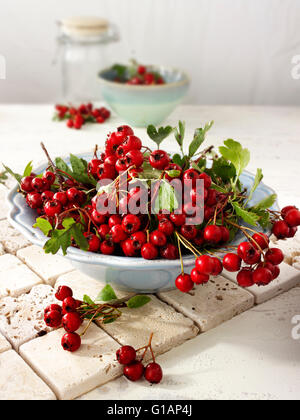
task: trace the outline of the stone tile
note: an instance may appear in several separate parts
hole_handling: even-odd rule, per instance
[[[98,281],[89,277],[82,273],[76,270],[61,276],[57,280],[55,284],[55,290],[60,286],[64,285],[69,287],[73,290],[73,294],[76,299],[82,300],[84,295],[89,295],[87,296],[91,297],[94,301],[104,286]],[[119,293],[117,297],[122,297]]]
[[[22,235],[14,228],[11,226],[7,220],[4,220],[0,221],[0,242],[1,242],[3,246],[5,251],[14,254],[20,249],[30,245],[31,243]]]
[[[296,257],[295,257],[293,261],[293,267],[298,270],[300,270],[300,256]]]
[[[259,286],[255,285],[247,289],[250,293],[254,295],[256,304],[260,304],[269,300],[283,293],[300,284],[300,273],[292,267],[286,263],[282,263],[280,266],[281,273],[280,273],[279,277],[267,286]],[[223,272],[223,276],[236,283],[236,273],[231,273],[225,270]]]
[[[285,255],[285,260],[284,260],[287,264],[292,265],[295,257],[300,256],[300,238],[296,237],[291,239],[282,240],[278,240],[274,239],[274,235],[271,239],[271,243],[273,247],[277,247],[281,249]]]
[[[151,295],[152,301],[143,307],[137,309],[121,308],[122,316],[116,322],[106,325],[100,325],[107,333],[123,345],[127,344],[137,348],[144,346],[148,343],[150,335],[153,331],[153,348],[156,354],[161,354],[166,352],[171,349],[196,336],[198,332],[198,329],[191,320],[176,312],[173,308]]]
[[[59,276],[71,271],[74,269],[70,262],[67,258],[58,255],[46,254],[42,248],[34,245],[26,248],[22,249],[17,252],[17,256],[25,263],[38,275],[48,284],[54,286],[55,282]]]
[[[24,343],[48,332],[53,330],[44,324],[44,308],[50,304],[54,303],[58,303],[54,295],[55,293],[54,289],[47,285],[40,285],[33,288],[30,293],[21,296],[17,298],[7,297],[0,300],[0,331],[8,340],[16,350]]]
[[[18,266],[23,265],[21,261],[16,257],[10,254],[5,254],[1,256],[0,257],[0,272],[4,272],[11,269],[15,268]]]
[[[254,303],[254,299],[252,295],[235,284],[220,276],[218,276],[205,285],[195,287],[190,293],[184,294],[176,290],[157,294],[159,298],[171,305],[177,310],[195,321],[202,333],[216,327],[222,323],[231,319],[235,316],[253,307]]]
[[[0,334],[0,353],[2,353],[3,352],[11,349],[11,345],[10,344],[5,338],[5,337],[2,336],[2,334]]]
[[[14,268],[11,268],[4,271],[0,271],[0,297],[8,296],[17,297],[21,295],[30,291],[32,287],[42,283],[42,279],[29,269],[26,265],[22,264],[23,265],[18,265]]]
[[[0,354],[0,400],[56,400],[54,393],[50,389],[34,372],[16,352],[12,350]]]
[[[63,350],[60,344],[64,331],[61,329],[57,330],[23,345],[20,349],[20,354],[52,389],[58,398],[64,400],[73,399],[121,375],[122,371],[120,365],[116,362],[115,353],[119,346],[112,338],[94,324],[92,324],[83,338],[81,347],[77,352],[71,353]]]
[[[1,183],[0,185],[0,220],[2,220],[6,218],[8,214],[9,209],[6,203],[6,198],[8,191]]]

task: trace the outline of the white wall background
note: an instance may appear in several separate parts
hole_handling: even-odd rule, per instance
[[[105,17],[118,25],[122,36],[122,42],[111,49],[112,58],[120,62],[134,56],[141,62],[166,64],[185,68],[191,75],[193,82],[188,101],[192,103],[300,105],[300,80],[295,80],[291,77],[292,57],[300,54],[300,0],[86,0],[1,0],[0,19],[0,54],[5,57],[7,65],[6,80],[0,80],[0,102],[51,102],[56,100],[59,90],[59,70],[51,64],[55,53],[56,19],[76,15],[96,15]]]

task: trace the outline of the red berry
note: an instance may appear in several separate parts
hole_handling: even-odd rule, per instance
[[[173,223],[169,220],[165,218],[166,219],[162,219],[159,221],[158,228],[159,231],[164,233],[165,235],[170,236],[174,231],[174,227]]]
[[[220,226],[221,231],[222,235],[222,239],[221,242],[224,243],[228,242],[230,238],[230,231],[228,230],[229,229],[223,226]]]
[[[203,274],[199,272],[195,267],[191,272],[191,279],[194,283],[199,284],[204,284],[208,282],[209,280],[209,275]]]
[[[99,165],[103,163],[100,159],[92,159],[88,164],[88,173],[93,174],[91,175],[96,176],[97,174],[97,170],[99,166]]]
[[[49,217],[53,217],[61,213],[62,211],[62,206],[60,202],[54,200],[52,201],[48,201],[44,206],[44,210],[47,216]]]
[[[290,227],[296,227],[300,226],[300,211],[296,209],[293,209],[289,211],[285,217],[284,220],[289,226]]]
[[[181,226],[180,232],[183,237],[190,241],[196,238],[197,234],[197,230],[195,226],[193,225],[185,225]]]
[[[253,235],[252,237],[254,240],[259,246],[262,250],[266,250],[264,249],[268,248],[269,244],[270,241],[268,236],[265,234],[261,232]],[[258,248],[256,244],[253,241],[252,244],[255,248]]]
[[[109,217],[108,224],[110,228],[111,228],[116,225],[120,225],[122,222],[122,220],[120,216],[118,215],[113,215]]]
[[[275,270],[275,267],[278,267],[268,262],[262,262],[256,267],[259,268],[267,268],[272,274],[274,280],[274,275],[275,275],[277,270]]]
[[[114,252],[115,251],[115,247],[112,241],[108,240],[106,240],[101,243],[100,248],[101,253],[105,255],[112,255]]]
[[[255,284],[260,285],[268,285],[273,279],[273,277],[271,271],[266,268],[257,268],[253,273],[253,280]]]
[[[244,242],[239,245],[238,250],[238,255],[246,264],[253,265],[259,263],[261,259],[261,256],[258,250],[254,248],[254,246],[248,242]]]
[[[172,260],[178,259],[179,255],[179,253],[178,248],[174,245],[170,243],[160,249],[160,251],[161,257],[165,259]]]
[[[96,118],[96,122],[100,124],[104,123],[105,122],[105,118],[104,120],[103,116],[100,116]]]
[[[181,292],[186,293],[193,289],[194,285],[193,281],[191,280],[191,276],[187,274],[181,274],[176,278],[175,283],[176,286]]]
[[[123,141],[127,136],[134,135],[134,132],[130,126],[126,125],[122,125],[117,128],[117,133]]]
[[[116,171],[115,166],[107,164],[108,163],[104,163],[100,165],[99,164],[97,171],[98,178],[101,180],[104,179],[114,179],[116,175]]]
[[[60,202],[64,207],[67,204],[68,200],[67,194],[64,192],[58,192],[54,194],[53,198],[54,200]]]
[[[116,166],[115,165],[118,159],[117,158],[115,155],[111,155],[111,156],[106,157],[104,163],[112,166]]]
[[[276,239],[286,239],[289,234],[290,228],[285,221],[279,221],[275,222],[272,229],[272,233],[278,238]]]
[[[59,301],[64,301],[67,297],[71,297],[73,296],[73,292],[72,289],[67,286],[59,286],[55,295],[56,299],[61,300]]]
[[[154,84],[155,82],[155,77],[152,73],[148,73],[144,75],[145,84],[148,85]]]
[[[64,315],[62,319],[62,324],[65,331],[71,333],[77,331],[80,327],[82,323],[82,321],[80,315],[76,312],[69,312]]]
[[[119,243],[127,239],[127,235],[124,231],[121,224],[116,224],[111,228],[110,232],[112,240],[115,243]]]
[[[132,166],[139,167],[142,165],[144,160],[144,156],[140,150],[134,150],[131,150],[127,153],[125,157],[128,167]]]
[[[279,277],[280,273],[280,268],[278,266],[274,266],[274,270],[272,274],[273,276],[273,280],[274,280]]]
[[[142,82],[140,78],[138,77],[132,77],[127,83],[127,84],[132,85],[138,85],[142,84]]]
[[[56,177],[54,173],[50,171],[46,171],[43,175],[43,180],[47,182],[50,185],[54,184]]]
[[[80,199],[80,192],[77,188],[71,187],[73,188],[68,189],[66,193],[67,195],[68,200],[72,203],[77,203]]]
[[[44,191],[45,187],[45,183],[42,178],[33,178],[32,183],[32,187],[36,192],[40,192]]]
[[[242,287],[250,287],[254,285],[253,274],[251,270],[247,269],[243,269],[238,273],[237,278],[237,280],[238,284]]]
[[[196,180],[199,179],[199,173],[194,169],[187,169],[183,174],[183,182],[188,181],[192,181],[192,187],[195,187],[196,185]]]
[[[37,209],[42,207],[43,206],[43,202],[40,194],[38,193],[28,193],[26,197],[26,201],[30,208],[31,207],[33,209]]]
[[[266,261],[276,266],[276,265],[280,265],[284,260],[284,255],[282,251],[280,249],[276,248],[271,248],[273,249],[269,249],[265,256]]]
[[[72,119],[68,119],[66,123],[67,127],[69,128],[73,128],[74,127],[74,123]]]
[[[147,242],[147,236],[144,231],[140,231],[136,232],[130,236],[130,240],[132,241],[132,246],[137,250],[141,250],[142,246]]]
[[[87,239],[89,248],[88,249],[89,252],[95,252],[99,251],[100,246],[101,242],[99,238],[94,234],[83,233],[86,238]]]
[[[137,69],[137,72],[141,75],[143,75],[146,71],[146,67],[142,65],[139,65]]]
[[[186,215],[182,213],[183,214],[179,214],[171,213],[170,215],[170,219],[176,227],[177,226],[181,226],[185,224],[186,219]]]
[[[223,270],[223,266],[221,261],[217,258],[213,258],[214,266],[212,273],[213,276],[217,276],[221,274]]]
[[[102,239],[106,239],[106,236],[110,233],[110,229],[108,225],[106,224],[102,224],[98,229],[98,233]]]
[[[126,153],[130,151],[131,150],[140,150],[142,146],[142,144],[141,140],[137,137],[133,135],[129,135],[122,144],[123,147],[126,151]]]
[[[144,367],[142,363],[139,361],[134,361],[134,362],[124,367],[123,373],[127,378],[128,379],[132,381],[136,381],[140,379],[143,375],[144,371]]]
[[[197,230],[197,234],[196,239],[195,237],[193,241],[196,246],[201,247],[202,247],[205,241],[204,242],[203,231],[199,230]]]
[[[62,313],[62,309],[60,305],[56,304],[51,304],[47,306],[44,310],[44,314],[46,314],[51,311],[57,311],[61,313]]]
[[[73,312],[77,310],[78,304],[77,300],[76,300],[72,297],[66,297],[63,301],[62,307],[63,311],[63,313]]]
[[[216,205],[218,201],[217,200],[217,194],[216,190],[210,189],[208,191],[207,199],[205,204],[207,205],[205,206],[211,207]]]
[[[129,165],[128,164],[127,160],[124,158],[120,158],[122,159],[118,159],[115,165],[115,168],[117,172],[123,172],[127,170]]]
[[[210,243],[213,244],[217,244],[221,242],[222,238],[222,232],[219,226],[213,225],[209,225],[211,226],[207,226],[204,230],[204,237],[205,241]]]
[[[21,190],[25,192],[31,192],[33,191],[32,180],[33,182],[33,178],[32,176],[28,176],[23,178],[22,177],[21,184]]]
[[[296,234],[298,230],[298,228],[296,227],[291,228],[293,227],[289,228],[289,232],[287,236],[287,238],[293,238]]]
[[[131,234],[138,231],[140,227],[141,223],[139,218],[135,215],[129,214],[124,217],[122,221],[122,227],[125,232],[129,234]]]
[[[171,163],[164,169],[166,173],[165,174],[165,179],[166,179],[170,182],[175,179],[180,178],[182,174],[182,168],[178,165],[174,163]],[[176,171],[179,173],[175,176],[171,176],[167,173],[170,172],[171,174],[171,171]]]
[[[98,213],[96,209],[95,208],[92,212],[91,217],[93,221],[96,225],[103,225],[106,220],[106,216],[102,214]]]
[[[136,350],[131,346],[122,346],[121,348],[117,350],[116,355],[117,359],[120,364],[127,365],[135,361],[136,357]]]
[[[281,211],[281,215],[283,219],[286,217],[287,213],[291,210],[298,209],[294,206],[286,206],[288,207],[284,207]]]
[[[62,339],[61,343],[63,348],[67,351],[74,352],[80,348],[81,344],[81,339],[79,335],[75,333],[66,333],[62,338]]]
[[[48,312],[47,312],[44,317],[44,322],[45,320],[46,325],[52,328],[56,328],[60,327],[62,319],[62,315],[60,311],[52,310]]]
[[[148,381],[148,382],[157,384],[160,383],[163,377],[163,374],[162,369],[160,365],[154,362],[147,364],[144,374],[145,379]]]
[[[205,189],[209,189],[211,187],[212,181],[211,177],[205,173],[203,173],[199,175],[199,179],[202,179],[204,182],[204,187]]]
[[[214,269],[214,262],[213,258],[207,255],[202,255],[196,259],[196,268],[199,272],[203,274],[210,275],[213,273]]]
[[[134,247],[133,242],[131,239],[127,239],[121,243],[121,246],[124,254],[128,257],[134,257],[138,256],[138,250]]]
[[[149,161],[152,167],[156,169],[161,170],[165,169],[168,165],[170,160],[168,155],[165,151],[161,150],[157,150],[152,152],[149,158]]]
[[[157,258],[158,254],[158,249],[151,243],[145,243],[141,249],[141,255],[144,259],[151,260]]]
[[[223,261],[223,265],[226,270],[230,272],[236,272],[240,270],[242,261],[240,257],[237,255],[233,253],[229,253],[225,255]]]
[[[166,235],[162,232],[158,230],[156,230],[152,232],[150,236],[150,240],[152,244],[159,247],[164,246],[167,244],[167,239]]]
[[[45,202],[53,200],[54,194],[52,191],[45,191],[41,194],[41,198],[43,202]]]

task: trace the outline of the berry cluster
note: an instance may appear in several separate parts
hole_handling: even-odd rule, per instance
[[[82,302],[74,299],[73,296],[73,292],[68,286],[60,286],[57,291],[55,297],[62,302],[62,306],[56,304],[52,304],[45,308],[44,313],[44,320],[47,326],[54,328],[58,328],[62,326],[66,332],[62,338],[61,344],[64,350],[74,352],[81,346],[81,338],[76,332],[80,327],[82,323],[82,319],[77,310],[81,306]]]
[[[89,123],[97,123],[101,124],[105,122],[110,116],[110,111],[104,107],[98,108],[94,108],[90,102],[89,104],[82,104],[77,108],[72,106],[58,105],[55,106],[56,112],[54,119],[59,121],[63,120],[67,120],[66,125],[70,128],[81,129],[84,124]]]
[[[126,345],[121,347],[116,353],[117,360],[120,364],[124,365],[123,372],[128,379],[132,381],[137,381],[144,376],[147,381],[153,384],[157,384],[161,382],[163,375],[162,369],[160,365],[156,363],[151,343],[152,341],[153,334],[151,334],[150,339],[148,345],[139,349],[135,349],[131,346]],[[152,362],[145,367],[143,363],[143,360],[148,349],[150,350],[152,357]],[[137,351],[144,351],[142,356],[140,360],[137,360]]]
[[[294,206],[288,206],[283,208],[279,217],[281,220],[276,221],[273,226],[272,233],[279,239],[293,238],[296,234],[299,226],[300,226],[300,211]]]
[[[147,70],[147,67],[143,65],[139,65],[136,70],[136,73],[132,75],[130,79],[127,82],[127,84],[132,85],[158,85],[165,84],[165,80],[164,79],[161,75]]]

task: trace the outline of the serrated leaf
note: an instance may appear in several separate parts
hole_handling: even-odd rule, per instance
[[[170,183],[164,180],[162,180],[160,184],[160,186],[158,196],[155,202],[154,210],[156,214],[161,210],[166,210],[170,212],[172,212],[176,209],[177,209],[179,204],[177,199],[176,194],[174,187],[172,187]]]
[[[127,307],[131,309],[139,308],[145,305],[151,301],[151,299],[149,296],[143,295],[138,295],[133,297],[127,301]]]
[[[117,297],[113,288],[108,284],[101,290],[101,291],[98,296],[97,295],[96,301],[101,301],[105,302],[117,299]]]
[[[184,162],[182,158],[179,154],[175,154],[172,159],[173,162],[181,167],[183,166]]]
[[[48,236],[50,231],[53,229],[53,228],[49,221],[43,218],[38,218],[37,217],[36,222],[33,226],[34,228],[38,228],[42,231],[45,236]]]
[[[30,176],[33,170],[32,161],[30,161],[27,165],[24,171],[23,176],[24,177]]]
[[[69,174],[69,175],[73,175],[72,171],[71,170],[67,164],[63,161],[63,159],[58,157],[58,158],[55,159],[55,164],[57,168]]]
[[[224,146],[219,147],[219,150],[223,157],[234,165],[237,173],[235,178],[238,179],[242,173],[244,169],[248,166],[250,159],[250,153],[248,149],[243,149],[240,143],[235,141],[231,139],[227,139],[229,140],[224,141]]]
[[[259,216],[255,213],[251,212],[250,210],[244,209],[237,203],[233,201],[232,205],[238,217],[242,219],[247,223],[250,225],[255,226],[257,226],[257,222],[259,218]]]
[[[175,138],[180,147],[182,148],[183,142],[185,135],[185,122],[179,121],[178,126],[179,127],[175,129]]]
[[[195,130],[193,141],[191,143],[189,147],[189,158],[192,158],[196,153],[205,140],[206,135],[212,126],[214,122],[212,120],[211,122],[206,124],[204,127],[205,128],[199,128]]]
[[[263,176],[262,169],[258,168],[257,171],[253,185],[250,191],[249,196],[247,200],[247,204],[252,198],[254,193],[263,179]]]
[[[168,170],[170,171],[166,171],[166,174],[171,178],[176,178],[180,176],[181,172],[180,170]]]
[[[6,166],[2,163],[3,166],[7,173],[8,173],[16,179],[19,184],[21,184],[21,182],[22,176],[20,174],[16,173],[13,172],[10,168]]]
[[[232,179],[235,179],[236,175],[236,170],[233,164],[227,161],[223,158],[221,156],[221,158],[214,160],[213,163],[212,170],[215,176],[221,178],[225,183]]]
[[[90,177],[87,173],[87,166],[86,161],[72,154],[70,154],[70,161],[72,168],[72,175],[76,181],[86,184],[91,184],[96,186],[97,182],[94,178]]]
[[[150,138],[157,144],[159,150],[160,145],[164,139],[168,137],[172,132],[174,130],[171,126],[161,127],[157,129],[156,128],[154,125],[149,125],[147,128],[147,133]]]
[[[262,200],[258,203],[251,209],[256,210],[265,210],[270,208],[273,206],[277,199],[277,195],[275,194],[273,194]]]
[[[91,298],[87,295],[84,295],[83,298],[83,302],[89,305],[93,305],[95,304]]]

